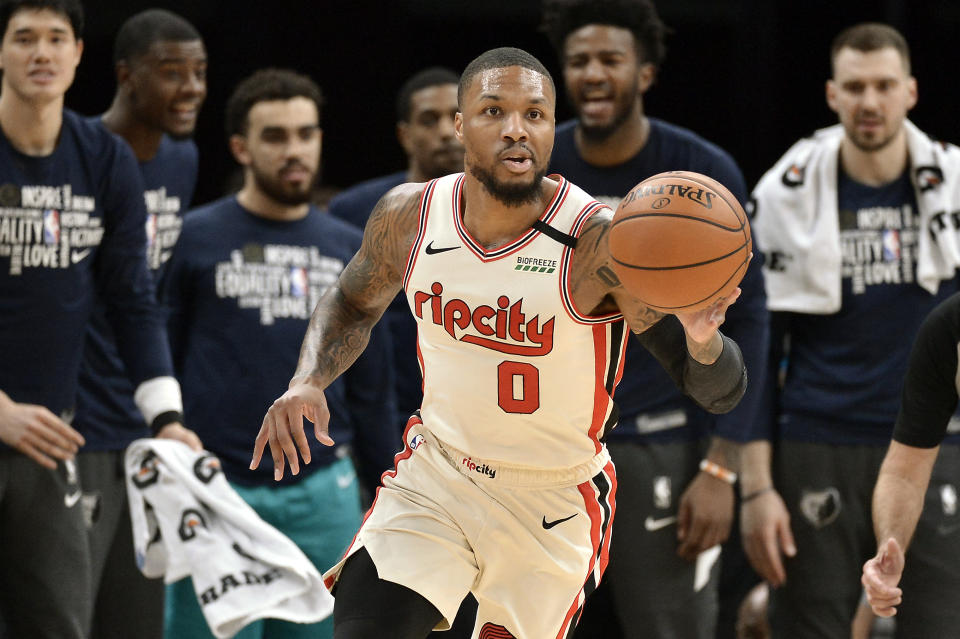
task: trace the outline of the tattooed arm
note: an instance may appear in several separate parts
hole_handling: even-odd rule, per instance
[[[314,424],[314,434],[319,441],[328,445],[335,444],[328,434],[329,413],[323,390],[355,361],[367,344],[371,329],[400,289],[408,254],[417,232],[419,203],[424,184],[404,184],[389,191],[376,205],[367,223],[361,248],[341,274],[336,285],[326,292],[313,312],[303,343],[297,368],[287,391],[269,408],[255,442],[251,468],[257,468],[268,443],[274,463],[275,479],[281,479],[287,461],[293,474],[299,474],[298,450],[305,464],[311,461],[309,445],[303,429],[303,416]]]
[[[613,270],[607,242],[613,212],[601,209],[586,223],[579,237],[572,265],[571,285],[574,302],[581,309],[590,309],[589,314],[599,314],[620,311],[643,344],[661,363],[677,385],[695,401],[711,412],[724,412],[736,405],[746,386],[746,375],[739,349],[734,342],[719,332],[726,310],[739,296],[739,289],[725,299],[704,310],[666,315],[649,308],[622,286]]]

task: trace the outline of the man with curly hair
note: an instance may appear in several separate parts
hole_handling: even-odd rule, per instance
[[[712,417],[679,392],[649,353],[630,340],[623,379],[616,398],[621,411],[619,426],[608,435],[607,443],[618,470],[620,504],[612,542],[607,593],[602,586],[586,610],[578,636],[609,636],[611,618],[621,625],[623,636],[713,638],[718,614],[719,546],[728,537],[734,512],[734,488],[740,443],[755,438],[749,430],[758,402],[757,393],[751,388],[737,409],[727,415]],[[649,0],[548,0],[544,7],[543,26],[556,49],[562,67],[568,97],[577,118],[558,126],[551,170],[570,179],[613,208],[641,180],[668,170],[687,170],[706,174],[727,186],[742,203],[747,199],[743,174],[729,154],[691,131],[646,115],[642,96],[652,85],[665,55],[664,40],[667,30]],[[743,296],[729,312],[726,325],[742,347],[751,378],[761,372],[769,333],[760,265],[753,263],[741,285]],[[599,613],[603,605],[613,605],[615,615]]]

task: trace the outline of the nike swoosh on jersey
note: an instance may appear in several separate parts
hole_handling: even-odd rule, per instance
[[[82,492],[78,490],[72,493],[64,495],[64,503],[67,508],[71,508],[78,503],[81,497]]]
[[[87,257],[90,253],[92,249],[89,248],[82,251],[73,250],[71,254],[71,263],[75,264],[81,261]]]
[[[338,487],[342,489],[348,487],[353,481],[355,475],[351,474],[352,475],[336,476],[336,482]]]
[[[433,242],[431,241],[425,248],[425,252],[430,255],[441,253],[448,251],[454,250],[460,248],[460,246],[456,246],[439,248],[433,248]]]
[[[678,516],[670,516],[656,519],[648,515],[644,523],[644,526],[647,531],[655,531],[663,528],[676,522]]]
[[[567,517],[559,519],[549,522],[543,516],[542,526],[544,529],[548,530],[559,524],[569,520],[576,516],[577,512]]]

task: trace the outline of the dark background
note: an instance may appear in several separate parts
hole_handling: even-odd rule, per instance
[[[328,0],[157,0],[87,0],[86,49],[76,82],[67,97],[67,105],[85,114],[100,113],[109,105],[114,89],[111,58],[112,40],[121,22],[142,9],[158,6],[180,13],[196,25],[204,37],[210,62],[208,97],[195,135],[201,152],[201,170],[195,204],[220,197],[235,166],[227,151],[222,126],[223,106],[234,85],[258,67],[287,66],[311,75],[325,91],[323,166],[323,184],[344,188],[358,181],[401,169],[405,159],[394,137],[396,91],[407,77],[425,66],[444,65],[458,72],[476,55],[495,46],[516,46],[534,53],[562,83],[555,54],[538,27],[540,0],[401,0],[332,2]],[[644,99],[647,113],[692,129],[734,154],[751,187],[795,139],[837,121],[824,102],[824,82],[830,73],[828,53],[831,40],[842,28],[863,20],[885,21],[902,30],[912,49],[913,71],[918,80],[920,99],[910,118],[933,137],[960,143],[957,67],[960,32],[960,1],[944,0],[662,0],[656,3],[664,20],[673,30],[658,81]],[[558,105],[558,122],[572,113],[562,97]]]

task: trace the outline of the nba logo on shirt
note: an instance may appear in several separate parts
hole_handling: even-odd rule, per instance
[[[884,261],[895,261],[900,259],[901,253],[900,235],[898,230],[888,230],[883,231],[883,238],[882,242],[883,250],[883,257]]]
[[[157,234],[157,216],[154,212],[147,216],[146,226],[147,246],[149,247],[153,247],[155,243]]]
[[[43,239],[44,243],[49,245],[58,244],[60,240],[60,231],[59,212],[56,210],[48,210],[43,210]]]
[[[292,296],[298,298],[306,296],[308,291],[308,279],[306,269],[301,267],[292,267],[290,272],[291,282],[290,291]]]

